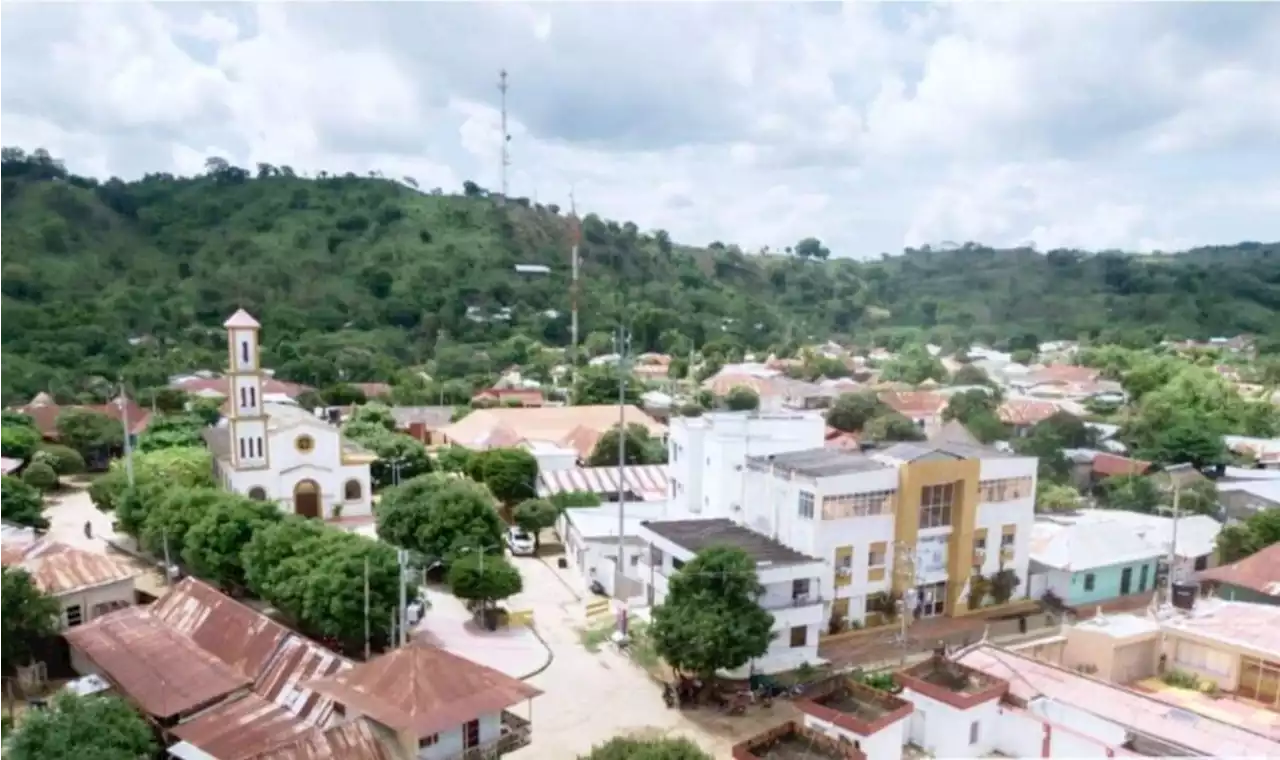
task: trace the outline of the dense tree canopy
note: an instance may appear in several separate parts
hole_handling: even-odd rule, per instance
[[[3,666],[7,670],[13,666],[27,663],[33,642],[41,638],[51,636],[58,631],[61,606],[56,600],[43,594],[36,586],[30,575],[24,569],[4,567],[2,571],[2,609],[3,635],[0,643],[3,647]]]
[[[533,346],[565,347],[569,340],[569,223],[559,209],[517,198],[500,205],[473,182],[462,195],[420,191],[405,181],[324,173],[307,180],[288,167],[263,165],[253,172],[213,158],[202,176],[182,178],[156,173],[135,181],[99,181],[74,174],[45,152],[6,148],[3,161],[3,397],[21,403],[51,387],[57,396],[104,395],[121,372],[135,388],[162,387],[171,373],[222,367],[226,349],[217,326],[240,305],[250,309],[264,325],[265,361],[281,377],[324,388],[378,379],[406,386],[422,367],[435,383],[421,389],[421,403],[459,403],[503,369],[539,352]],[[581,224],[582,277],[593,285],[579,292],[584,346],[609,351],[609,334],[620,322],[631,325],[633,351],[682,351],[722,341],[761,352],[797,333],[871,337],[877,344],[999,342],[1031,335],[1151,343],[1162,334],[1180,337],[1279,332],[1280,245],[1256,243],[1200,249],[1175,256],[995,249],[971,242],[946,251],[924,247],[893,256],[832,249],[811,236],[793,245],[790,255],[761,256],[720,242],[701,249],[676,244],[667,233],[585,214]],[[518,277],[512,269],[518,263],[546,265],[548,277]],[[612,403],[617,391],[604,380],[586,398]],[[735,350],[716,350],[717,362],[727,361]]]
[[[15,476],[5,475],[0,477],[0,514],[5,522],[43,530],[49,528],[49,521],[43,514],[43,496],[40,490]]]
[[[122,698],[111,694],[80,696],[62,691],[44,710],[28,710],[16,730],[6,737],[6,757],[10,760],[52,760],[66,758],[83,758],[87,760],[138,760],[155,756],[158,746],[153,730],[143,717]]]
[[[433,474],[418,477],[386,490],[375,509],[379,537],[397,546],[416,552],[429,562],[439,561],[448,564],[463,553],[478,551],[502,554],[505,530],[488,489],[472,480]]]
[[[638,423],[628,423],[625,437],[624,450],[624,460],[627,465],[644,465],[665,463],[667,459],[667,447],[661,439],[654,438],[647,427]],[[619,426],[614,426],[605,432],[597,441],[587,461],[589,466],[616,466],[619,462]]]

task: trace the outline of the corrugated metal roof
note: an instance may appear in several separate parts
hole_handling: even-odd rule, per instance
[[[248,760],[393,760],[399,755],[390,749],[394,738],[377,728],[371,721],[361,719],[325,730],[314,730],[292,742],[253,756]]]
[[[565,492],[585,491],[595,493],[617,493],[620,489],[618,467],[582,467],[540,473],[537,492],[543,497]],[[626,488],[648,501],[665,499],[668,491],[668,465],[637,465],[623,468]]]
[[[191,639],[194,643],[249,679],[257,679],[264,671],[268,662],[286,638],[292,634],[289,630],[262,614],[238,602],[199,580],[189,577],[180,582],[168,593],[151,606],[152,614],[176,632]]]
[[[128,580],[141,573],[125,561],[109,556],[79,549],[66,544],[49,540],[37,540],[33,534],[19,530],[10,530],[6,527],[0,559],[4,566],[19,567],[27,571],[37,586],[46,594],[57,596]]]
[[[339,701],[353,711],[367,715],[390,729],[409,731],[419,738],[457,727],[484,714],[494,713],[542,694],[540,690],[502,673],[419,641],[405,646],[334,676],[310,682],[308,686]]]
[[[101,617],[87,624],[69,629],[64,634],[70,644],[81,652],[110,680],[145,712],[160,719],[167,719],[215,702],[251,684],[250,679],[234,670],[153,616],[148,609],[131,607]]]

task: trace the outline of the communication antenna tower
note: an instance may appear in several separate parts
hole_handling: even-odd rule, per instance
[[[508,193],[508,168],[510,164],[509,145],[511,137],[508,131],[507,106],[507,94],[508,88],[507,79],[508,75],[506,69],[501,69],[498,88],[501,96],[501,192],[500,203],[505,203]]]

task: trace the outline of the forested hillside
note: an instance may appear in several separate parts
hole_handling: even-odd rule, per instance
[[[3,155],[3,394],[8,403],[43,389],[69,395],[83,391],[86,378],[127,376],[137,386],[160,384],[169,373],[222,366],[225,355],[220,322],[241,305],[263,321],[268,363],[283,377],[315,384],[347,380],[388,380],[408,366],[426,365],[441,378],[490,372],[522,358],[533,341],[562,346],[569,342],[569,221],[562,209],[510,198],[504,205],[470,182],[460,196],[415,187],[411,178],[340,176],[297,177],[289,167],[238,168],[212,158],[206,175],[185,178],[156,173],[136,182],[98,181],[72,174],[53,157],[10,148]],[[724,349],[763,348],[811,336],[899,342],[914,334],[954,346],[971,339],[997,342],[1017,336],[1072,338],[1085,334],[1119,341],[1280,331],[1280,243],[1248,243],[1166,256],[994,250],[974,243],[952,250],[918,250],[860,261],[844,257],[869,251],[829,251],[810,238],[784,254],[760,255],[717,242],[697,249],[673,243],[666,233],[587,215],[582,221],[582,336],[597,347],[624,311],[630,319],[637,349],[683,351],[712,342]],[[550,275],[517,275],[516,264],[545,264]]]

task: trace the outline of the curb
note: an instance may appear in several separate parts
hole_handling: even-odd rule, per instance
[[[526,681],[546,671],[554,663],[554,652],[535,626],[531,625],[529,629],[544,649],[547,656],[545,662],[537,668],[521,677],[517,680]]]

